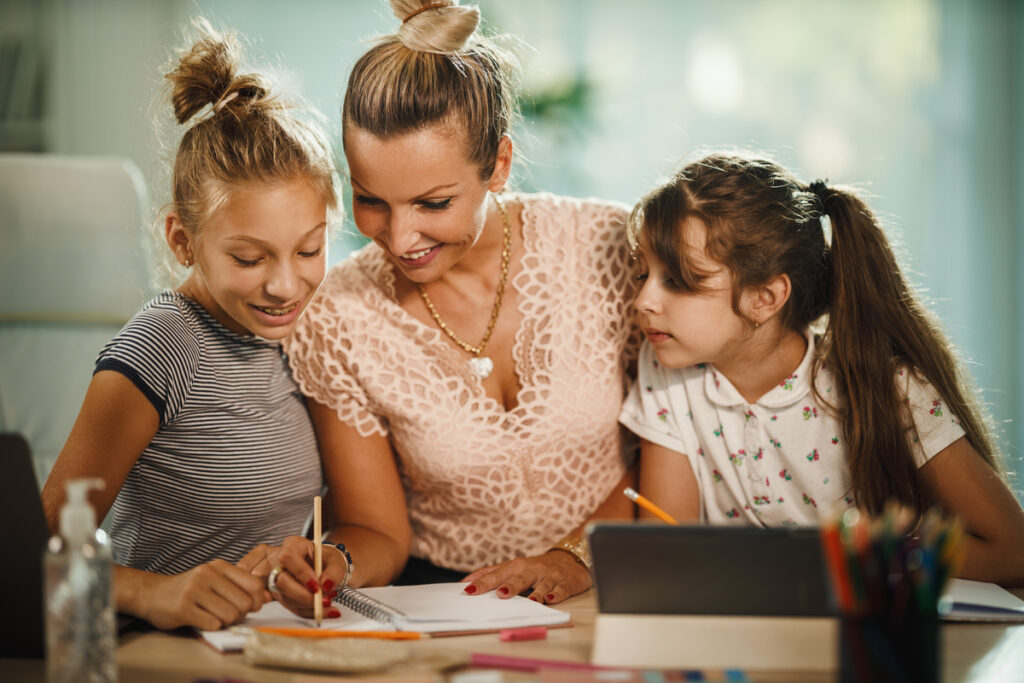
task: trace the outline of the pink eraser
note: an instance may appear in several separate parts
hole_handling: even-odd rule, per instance
[[[547,628],[543,626],[534,626],[532,627],[527,627],[504,629],[500,631],[500,641],[521,641],[543,639],[547,638]]]

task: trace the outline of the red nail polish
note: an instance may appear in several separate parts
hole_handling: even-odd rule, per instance
[[[330,618],[337,618],[341,616],[340,610],[336,609],[332,609],[327,612],[327,617]]]
[[[326,593],[330,593],[334,586],[335,586],[335,582],[331,579],[327,579],[322,585],[322,590]]]
[[[472,594],[476,593],[477,589],[476,585],[470,584],[464,589],[464,592],[468,594]]]
[[[306,582],[307,587],[314,595],[318,591],[319,587],[315,579],[311,579]]]
[[[532,595],[528,598],[531,600],[536,602],[540,602],[539,598],[534,595]]]
[[[545,600],[549,602],[553,601],[555,596],[554,595],[549,593],[545,596]]]
[[[497,593],[500,595],[505,596],[509,594],[509,590],[507,587],[503,586],[497,589]]]
[[[322,601],[323,608],[324,607],[330,607],[331,605],[331,599],[327,597],[325,597]]]

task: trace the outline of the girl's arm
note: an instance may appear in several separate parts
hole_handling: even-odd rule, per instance
[[[550,550],[540,555],[516,559],[476,570],[465,577],[468,593],[479,594],[496,589],[499,596],[505,598],[522,594],[527,589],[532,589],[527,596],[541,603],[555,604],[592,587],[592,578],[589,572],[572,554],[559,550]],[[570,532],[569,537],[583,537],[585,528],[591,521],[632,519],[634,515],[633,504],[622,492],[627,487],[636,487],[636,465],[628,469],[606,499],[586,521]]]
[[[700,516],[700,498],[698,484],[688,457],[683,454],[642,438],[639,484],[638,492],[681,523],[698,521]],[[653,514],[639,507],[637,516],[641,519],[657,519]]]
[[[958,574],[961,578],[993,582],[1011,586],[1024,586],[1024,511],[1000,476],[985,462],[965,437],[961,437],[933,457],[919,469],[925,486],[932,497],[943,506],[946,511],[960,516],[968,532],[965,538],[966,550],[965,560]]]
[[[93,492],[90,499],[98,522],[104,519],[132,467],[157,432],[160,418],[155,408],[126,376],[114,371],[100,371],[93,376],[80,411],[69,437],[44,485],[42,499],[48,524],[52,531],[58,531],[60,509],[64,501],[66,480],[84,477],[95,477],[104,481],[104,489]],[[165,576],[119,566],[114,567],[115,606],[120,611],[144,618],[158,628],[168,629],[186,625],[207,629],[217,629],[240,620],[247,612],[259,608],[264,602],[263,586],[259,579],[223,561],[213,561],[178,576]]]

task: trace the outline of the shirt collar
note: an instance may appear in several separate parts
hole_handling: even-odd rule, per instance
[[[772,409],[784,408],[800,400],[810,391],[812,370],[815,357],[815,335],[808,330],[804,330],[804,336],[807,341],[806,353],[798,366],[789,377],[766,393],[757,401],[757,405]],[[704,390],[709,401],[721,407],[734,407],[738,405],[747,405],[747,402],[726,377],[711,364],[702,364],[704,372]]]

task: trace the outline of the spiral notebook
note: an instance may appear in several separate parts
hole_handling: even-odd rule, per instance
[[[323,620],[321,629],[362,631],[377,630],[415,631],[440,636],[490,632],[525,626],[569,626],[570,614],[518,596],[501,600],[494,592],[471,596],[464,593],[465,583],[445,583],[405,586],[390,586],[358,589],[344,588],[334,600],[342,612],[341,618]],[[302,618],[288,611],[275,601],[246,617],[241,627],[300,627],[315,628],[314,620]],[[219,651],[241,650],[246,636],[244,628],[201,632],[201,636]]]

